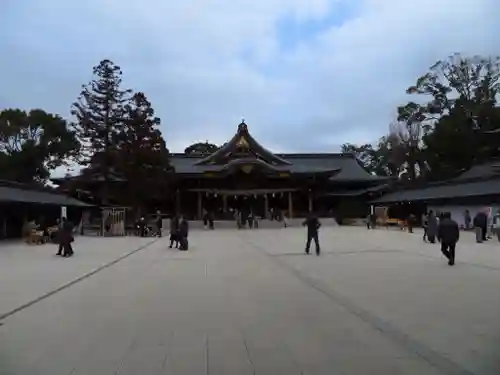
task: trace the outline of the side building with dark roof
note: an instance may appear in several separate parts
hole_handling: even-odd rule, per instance
[[[38,187],[12,181],[0,180],[0,239],[21,237],[23,224],[27,221],[34,221],[38,223],[42,220],[49,225],[55,224],[57,218],[60,218],[62,212],[61,207],[66,207],[67,217],[74,223],[79,223],[81,216],[83,210],[92,207],[92,205],[79,200],[64,194],[59,193],[50,188]]]
[[[500,160],[492,160],[490,162],[475,166],[455,178],[445,181],[427,184],[423,187],[396,191],[387,194],[372,201],[371,203],[379,206],[383,205],[386,206],[411,205],[420,207],[424,211],[432,210],[435,212],[441,212],[448,211],[459,224],[464,225],[465,211],[468,210],[472,218],[478,211],[490,208],[492,212],[496,212],[500,207]]]

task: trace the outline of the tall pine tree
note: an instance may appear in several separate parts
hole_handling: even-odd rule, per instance
[[[155,114],[154,110],[143,92],[135,93],[125,107],[125,118],[124,125],[119,134],[117,146],[118,146],[119,172],[128,180],[129,196],[134,199],[132,203],[135,208],[140,208],[161,200],[161,194],[165,194],[170,170],[171,170],[168,157],[169,153],[159,128],[160,120]]]
[[[94,79],[88,84],[83,86],[80,95],[77,100],[72,106],[72,114],[76,119],[75,129],[82,144],[81,163],[88,167],[88,171],[99,174],[104,180],[103,204],[107,202],[108,198],[111,172],[113,172],[117,138],[124,126],[125,110],[124,106],[130,97],[131,90],[125,90],[121,88],[122,80],[122,72],[119,66],[115,65],[112,61],[105,59],[93,68]]]

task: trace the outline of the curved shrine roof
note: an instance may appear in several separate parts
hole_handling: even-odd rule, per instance
[[[257,142],[249,133],[247,124],[241,122],[236,133],[222,148],[210,155],[201,155],[171,154],[170,161],[177,174],[194,175],[210,172],[218,172],[236,164],[250,163],[251,158],[272,171],[284,171],[294,174],[324,174],[331,175],[330,179],[336,181],[374,181],[384,179],[377,176],[372,175],[366,171],[352,154],[326,153],[273,153]]]

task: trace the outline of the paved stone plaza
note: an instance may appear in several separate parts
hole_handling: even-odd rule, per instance
[[[0,244],[0,315],[4,316],[0,330],[0,375],[207,374],[357,374],[401,374],[408,375],[459,374],[498,375],[500,371],[500,246],[496,241],[476,245],[471,235],[465,234],[458,248],[456,266],[450,268],[440,255],[438,245],[423,244],[420,233],[410,234],[392,230],[336,227],[322,230],[323,255],[303,255],[303,229],[192,231],[188,254],[167,248],[167,239],[120,238],[116,239],[77,238],[75,258],[69,259],[56,258],[54,246],[33,247]]]

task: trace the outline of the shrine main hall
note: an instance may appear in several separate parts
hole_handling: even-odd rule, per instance
[[[242,121],[233,137],[219,149],[210,155],[202,154],[171,154],[170,161],[175,171],[176,177],[171,209],[192,219],[200,219],[205,211],[212,211],[217,219],[231,218],[234,210],[246,209],[261,217],[267,217],[271,210],[279,210],[291,217],[303,217],[312,211],[324,215],[333,212],[349,212],[349,216],[367,215],[367,202],[387,187],[387,178],[376,176],[365,170],[354,155],[338,153],[274,153],[264,147],[251,135],[247,125]]]

